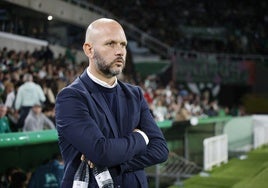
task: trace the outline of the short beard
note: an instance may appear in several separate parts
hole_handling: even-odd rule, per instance
[[[116,59],[113,61],[109,63],[103,59],[99,53],[95,50],[94,55],[94,62],[100,72],[104,74],[102,75],[108,76],[106,77],[111,77],[116,76],[120,74],[124,68],[125,65],[125,61],[123,59],[122,57],[122,59],[124,62],[124,63],[122,70],[114,70],[111,68],[113,64]]]

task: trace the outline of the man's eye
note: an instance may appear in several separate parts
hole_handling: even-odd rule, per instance
[[[113,42],[111,42],[107,43],[108,46],[112,46],[113,48],[114,44]]]

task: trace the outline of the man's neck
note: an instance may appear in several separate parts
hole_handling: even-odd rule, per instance
[[[88,67],[87,72],[88,75],[92,80],[100,85],[101,85],[108,88],[112,88],[116,86],[117,84],[117,78],[118,77],[114,76],[110,78],[108,78],[100,74],[99,74],[95,71],[94,71]]]

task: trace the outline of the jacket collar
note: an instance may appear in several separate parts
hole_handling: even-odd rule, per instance
[[[82,85],[84,85],[89,94],[98,105],[104,112],[107,117],[108,122],[109,120],[109,125],[112,130],[114,137],[118,137],[118,132],[116,128],[117,127],[112,125],[117,125],[117,123],[114,117],[110,111],[105,100],[97,87],[94,87],[94,83],[95,84],[89,77],[86,70],[85,70],[79,77],[82,83]]]

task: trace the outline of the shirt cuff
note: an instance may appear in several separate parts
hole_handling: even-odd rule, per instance
[[[147,146],[149,142],[149,139],[145,133],[143,131],[139,130],[136,130],[134,131],[140,133],[143,137],[146,143]]]

